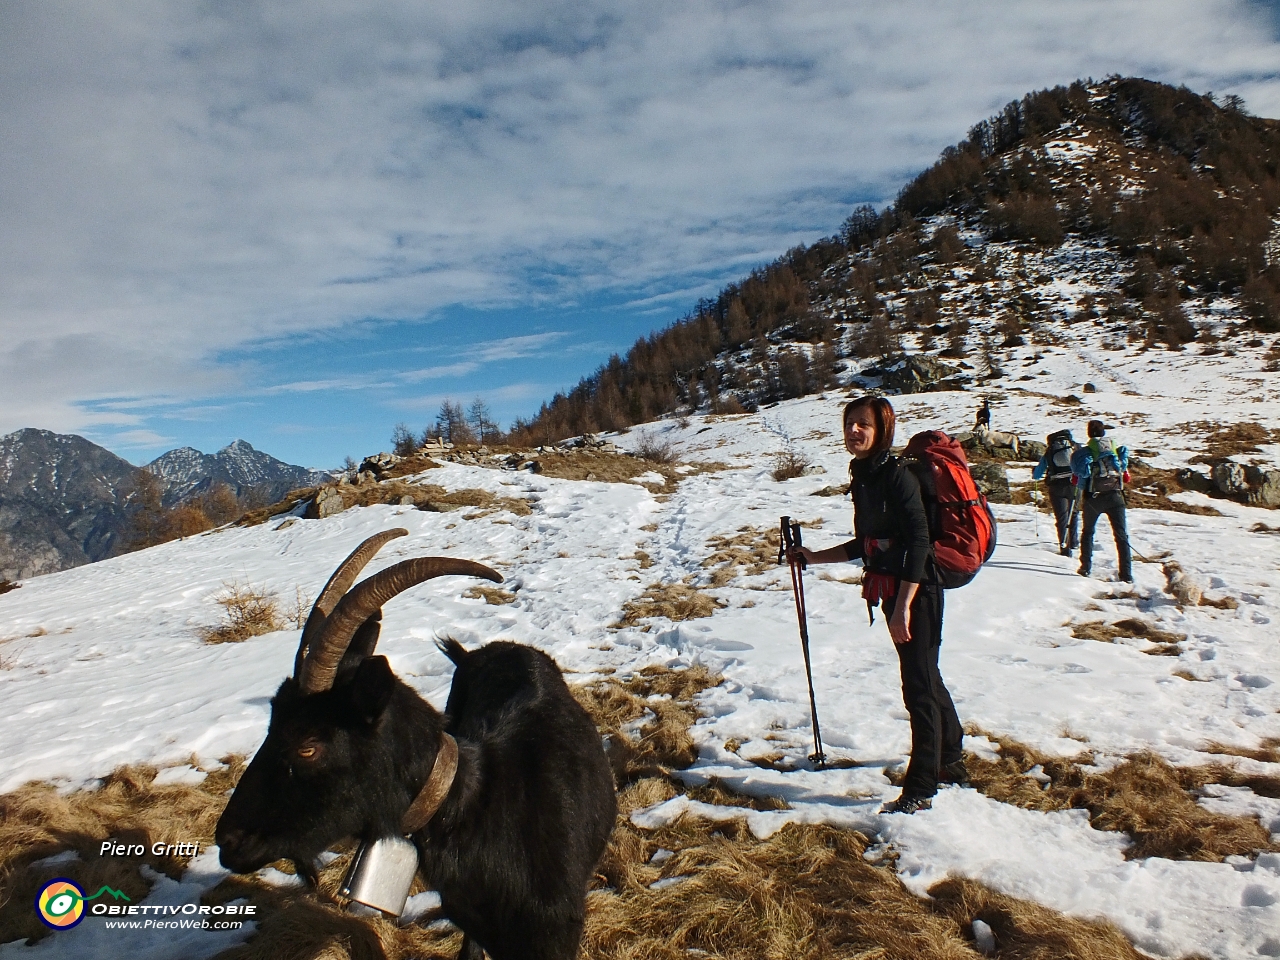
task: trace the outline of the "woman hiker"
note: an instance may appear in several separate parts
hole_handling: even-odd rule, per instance
[[[876,605],[882,606],[900,662],[903,696],[911,724],[911,756],[900,796],[881,812],[910,814],[928,807],[940,783],[968,784],[962,753],[962,727],[938,668],[943,621],[943,591],[936,581],[929,531],[919,483],[910,469],[890,453],[895,433],[895,415],[889,400],[868,395],[847,403],[842,414],[845,446],[853,458],[850,464],[854,509],[854,540],[825,550],[797,549],[810,564],[863,560],[863,594],[870,614]]]

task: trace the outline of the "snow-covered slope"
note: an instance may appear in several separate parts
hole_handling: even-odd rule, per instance
[[[771,531],[783,513],[804,521],[811,546],[839,543],[851,531],[848,501],[813,493],[844,478],[847,460],[838,440],[842,392],[788,402],[751,415],[663,422],[615,439],[624,447],[655,431],[688,463],[719,462],[724,469],[693,471],[677,486],[558,480],[534,474],[449,464],[422,478],[450,489],[479,488],[529,503],[531,514],[428,513],[397,505],[352,509],[321,521],[281,518],[251,529],[226,529],[27,582],[0,600],[0,791],[33,779],[81,784],[127,761],[177,765],[255,750],[267,727],[269,698],[290,668],[299,633],[293,629],[234,644],[203,646],[195,631],[220,619],[213,597],[229,582],[314,595],[341,558],[365,536],[398,524],[411,532],[382,550],[371,570],[414,555],[448,555],[484,561],[502,572],[516,601],[496,607],[462,595],[471,583],[446,577],[415,588],[386,606],[381,645],[398,674],[443,708],[452,671],[431,640],[444,632],[470,646],[503,636],[545,648],[576,679],[649,665],[705,663],[726,677],[703,697],[704,718],[693,728],[701,756],[685,776],[719,778],[746,793],[783,795],[791,810],[749,813],[753,830],[764,835],[788,820],[819,820],[855,827],[894,847],[903,880],[917,892],[950,873],[1071,913],[1110,918],[1143,950],[1161,956],[1251,957],[1280,955],[1280,854],[1220,863],[1124,859],[1125,835],[1093,829],[1085,811],[1038,813],[999,803],[971,789],[944,789],[931,810],[909,817],[879,815],[880,803],[896,794],[883,770],[904,760],[910,741],[894,653],[882,622],[870,626],[857,587],[837,580],[857,570],[830,566],[806,573],[817,705],[829,753],[853,765],[816,772],[803,761],[811,746],[808,698],[786,568],[733,578],[709,592],[724,605],[708,618],[615,628],[624,606],[656,582],[710,585],[713,538]],[[1132,539],[1141,558],[1173,557],[1215,597],[1233,597],[1236,608],[1179,607],[1167,593],[1159,562],[1138,562],[1134,590],[1119,589],[1109,532],[1101,528],[1094,580],[1077,577],[1073,560],[1057,556],[1051,518],[1029,506],[999,505],[1000,548],[972,585],[948,594],[942,666],[963,722],[1063,757],[1090,748],[1104,767],[1147,749],[1177,764],[1208,763],[1210,743],[1249,749],[1280,735],[1280,543],[1276,513],[1184,492],[1176,497],[1217,508],[1219,517],[1131,509]],[[1100,415],[1117,424],[1117,440],[1153,450],[1168,467],[1185,465],[1200,445],[1188,421],[1277,420],[1277,405],[1238,388],[1211,391],[1215,368],[1169,364],[1150,372],[1144,358],[1096,353],[1098,391],[1067,411],[1045,390],[1005,390],[995,405],[996,426],[1035,436]],[[901,439],[926,426],[957,430],[973,420],[974,394],[943,393],[897,398]],[[1136,617],[1187,637],[1176,656],[1148,656],[1142,639],[1104,643],[1073,637],[1070,623]],[[1257,815],[1280,842],[1280,801],[1225,787],[1202,803]],[[88,923],[31,947],[4,946],[0,957],[93,955]],[[1054,392],[1078,382],[1081,345],[1040,348]],[[805,455],[826,472],[778,483],[770,477],[773,455],[787,447]],[[188,878],[194,896],[221,876],[207,855]],[[680,814],[691,802],[680,798],[636,815],[653,824]],[[1242,768],[1277,776],[1280,765],[1233,758]],[[208,955],[226,943],[211,936],[184,956]],[[1251,360],[1236,358],[1224,375],[1248,379]],[[989,754],[991,741],[969,736],[966,748]],[[782,754],[771,770],[750,762],[766,754]],[[137,948],[163,950],[159,934]]]

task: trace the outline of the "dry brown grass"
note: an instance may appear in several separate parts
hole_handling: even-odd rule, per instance
[[[476,508],[477,512],[462,514],[463,519],[476,519],[502,510],[521,516],[528,516],[532,511],[527,501],[519,498],[500,497],[486,490],[468,489],[449,491],[435,484],[410,483],[400,480],[389,480],[378,483],[366,483],[358,485],[341,485],[336,488],[341,495],[346,508],[379,504],[399,504],[407,500],[418,509],[433,512],[446,512],[463,508]]]
[[[488,605],[503,605],[513,603],[516,599],[516,594],[500,588],[487,586],[473,586],[463,593],[464,597],[472,599],[483,599]]]
[[[1172,495],[1182,492],[1186,489],[1177,479],[1176,471],[1159,469],[1137,462],[1130,462],[1131,483],[1125,487],[1124,497],[1128,507],[1161,510],[1199,516],[1222,516],[1221,512],[1210,506],[1171,499]]]
[[[780,482],[801,476],[811,464],[811,460],[804,454],[794,449],[787,449],[775,455],[771,475],[775,481]]]
[[[642,596],[624,603],[621,618],[611,627],[620,628],[637,625],[640,621],[658,617],[664,617],[674,622],[711,616],[716,610],[726,606],[725,602],[708,595],[702,588],[685,583],[656,583],[649,586]]]
[[[398,478],[359,484],[337,484],[324,488],[310,488],[293,491],[283,500],[273,505],[246,513],[235,524],[239,526],[258,525],[275,516],[292,510],[302,503],[315,497],[321,489],[335,489],[342,498],[344,509],[360,506],[408,503],[424,511],[441,512],[469,507],[477,510],[463,515],[463,519],[477,519],[502,510],[524,517],[532,513],[528,502],[519,498],[500,497],[486,490],[470,489],[448,491],[435,484],[411,483]]]
[[[26,938],[31,943],[52,932],[41,923],[31,906],[38,889],[49,880],[63,875],[87,890],[98,890],[104,883],[124,891],[135,903],[145,896],[151,885],[139,872],[144,864],[177,880],[191,858],[151,855],[152,843],[212,842],[214,826],[225,804],[225,795],[243,771],[243,759],[227,758],[225,767],[211,772],[200,785],[155,786],[156,768],[145,766],[119,767],[95,789],[78,791],[64,796],[49,784],[30,784],[0,797],[0,943]],[[99,856],[101,842],[110,838],[126,844],[142,844],[147,854],[125,857]],[[34,862],[68,850],[78,852],[79,860],[31,868]]]
[[[1230,755],[1243,757],[1261,762],[1272,763],[1280,763],[1280,738],[1265,738],[1257,749],[1237,747],[1214,742],[1203,748],[1203,752],[1220,755]]]
[[[1142,956],[1109,924],[1072,919],[1042,907],[993,892],[972,881],[948,880],[929,890],[933,900],[916,897],[903,886],[889,862],[869,862],[865,855],[870,844],[863,834],[822,825],[788,825],[766,841],[753,838],[742,821],[711,823],[685,818],[653,832],[641,831],[622,817],[600,870],[608,886],[591,893],[583,956],[598,960],[685,960],[692,955],[743,960],[953,960],[980,956],[973,948],[972,921],[981,918],[994,929],[1001,957],[1047,960],[1068,957],[1101,960],[1137,960]],[[642,781],[622,795],[623,807],[644,806],[662,799],[665,785]],[[672,853],[655,864],[652,858],[661,849]]]
[[[689,731],[699,715],[695,702],[697,694],[722,682],[722,677],[711,673],[701,664],[677,671],[660,666],[646,667],[635,676],[622,680],[613,677],[573,688],[575,696],[592,717],[606,739],[609,757],[617,782],[624,786],[642,777],[665,776],[668,770],[686,768],[697,758],[696,746]],[[629,736],[623,729],[644,720],[635,736]]]
[[[280,612],[278,595],[263,588],[228,582],[220,594],[214,596],[214,602],[223,608],[223,622],[199,628],[198,633],[203,642],[210,644],[241,642],[251,637],[286,629],[290,624]],[[289,613],[295,624],[299,618],[305,620],[306,614],[299,610],[297,614]],[[298,594],[299,606],[303,601],[302,594]]]
[[[1033,810],[1087,809],[1094,828],[1128,833],[1134,842],[1125,853],[1130,860],[1157,857],[1180,860],[1222,861],[1225,857],[1275,849],[1268,831],[1253,817],[1232,817],[1212,812],[1196,804],[1196,795],[1206,784],[1243,785],[1246,776],[1226,766],[1174,767],[1161,758],[1149,753],[1136,754],[1105,773],[1088,768],[1094,758],[1088,753],[1069,758],[1050,757],[1011,739],[985,734],[1000,745],[1001,757],[993,762],[970,754],[965,758],[973,786],[992,799]],[[1049,781],[1042,783],[1026,774],[1038,766]]]
[[[21,587],[21,584],[17,582],[4,579],[0,579],[0,595],[1,595]]]
[[[1119,638],[1141,638],[1149,641],[1154,645],[1142,651],[1149,654],[1175,656],[1181,653],[1180,643],[1186,639],[1186,635],[1163,630],[1138,618],[1128,618],[1108,624],[1103,621],[1090,621],[1072,624],[1072,637],[1110,643]]]
[[[664,485],[677,483],[681,476],[676,470],[675,462],[658,462],[645,460],[628,454],[584,449],[572,449],[536,454],[534,458],[542,475],[559,479],[607,482],[628,482],[641,475],[654,472],[661,474],[664,478]]]
[[[420,474],[428,470],[438,468],[442,466],[431,454],[421,453],[416,453],[392,465],[380,474],[381,479],[393,479]]]
[[[1204,453],[1191,458],[1191,463],[1208,463],[1233,456],[1260,453],[1260,445],[1280,443],[1280,430],[1268,428],[1256,423],[1244,422],[1226,425],[1200,421],[1180,424],[1173,428],[1182,436],[1204,435]]]
[[[708,544],[712,552],[700,565],[705,568],[712,568],[710,587],[723,586],[739,576],[757,576],[776,568],[780,535],[778,528],[762,529],[745,525],[732,535],[715,535],[709,539]]]

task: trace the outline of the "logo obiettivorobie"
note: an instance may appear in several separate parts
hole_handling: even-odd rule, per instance
[[[86,897],[82,889],[73,881],[66,878],[56,878],[43,885],[35,899],[35,908],[42,922],[54,929],[68,929],[77,925],[83,919],[86,901],[95,899],[104,893],[108,893],[117,900],[130,898],[122,892],[105,885],[90,897]]]

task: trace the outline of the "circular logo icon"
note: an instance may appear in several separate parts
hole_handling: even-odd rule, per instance
[[[74,882],[65,878],[55,878],[44,885],[37,894],[35,901],[35,908],[42,921],[48,926],[55,929],[66,929],[76,926],[83,918],[85,910],[83,890]]]

